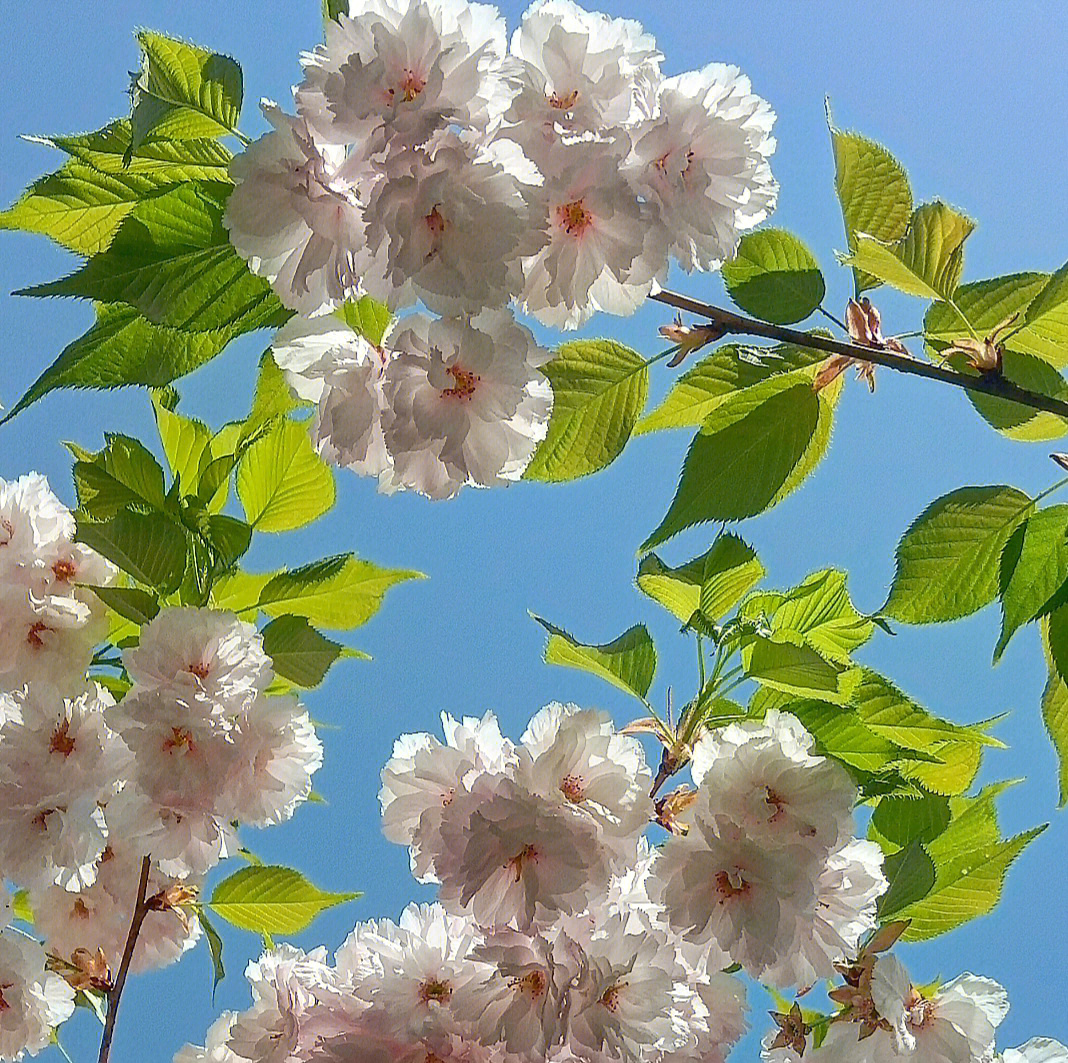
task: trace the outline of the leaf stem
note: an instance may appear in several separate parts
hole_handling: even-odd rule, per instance
[[[821,314],[839,327],[844,332],[848,335],[848,328],[838,317],[828,311],[821,305],[817,309]]]
[[[135,905],[130,927],[120,964],[113,984],[107,995],[107,1014],[99,1052],[98,1063],[108,1063],[121,997],[129,971],[138,937],[145,918],[148,913],[147,899],[148,883],[151,865],[151,858],[146,856],[142,861]]]
[[[662,291],[650,296],[654,300],[713,321],[726,332],[759,336],[869,362],[907,374],[923,377],[970,391],[1003,399],[1068,419],[1068,402],[1027,389],[995,373],[972,376],[881,348],[853,344],[764,322],[670,291]]]

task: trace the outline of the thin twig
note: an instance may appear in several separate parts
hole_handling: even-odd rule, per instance
[[[107,995],[107,1014],[101,1042],[98,1063],[107,1063],[109,1056],[116,1023],[118,1009],[140,931],[149,908],[146,902],[151,862],[150,857],[145,857],[142,862],[135,906],[128,935],[116,977]]]
[[[1026,389],[995,373],[972,376],[881,348],[853,344],[772,324],[738,314],[671,291],[662,291],[651,296],[654,300],[710,320],[726,332],[764,337],[787,343],[840,355],[886,367],[901,372],[931,379],[967,390],[1010,401],[1038,410],[1068,418],[1068,402]]]

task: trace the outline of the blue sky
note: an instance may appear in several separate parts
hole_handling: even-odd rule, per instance
[[[431,579],[394,590],[381,614],[352,640],[375,660],[342,665],[309,700],[313,716],[338,728],[323,732],[327,762],[316,783],[330,805],[306,807],[292,823],[247,840],[267,860],[297,864],[323,887],[364,890],[363,900],[321,918],[298,943],[338,945],[355,919],[397,914],[408,900],[426,895],[409,878],[406,853],[380,837],[377,776],[398,731],[433,729],[442,708],[458,715],[495,710],[514,738],[535,710],[552,698],[599,705],[627,720],[633,704],[596,680],[541,663],[542,632],[526,614],[531,609],[591,640],[605,641],[640,619],[650,624],[661,654],[654,696],[695,683],[692,645],[634,588],[635,548],[665,512],[688,439],[686,432],[639,439],[609,471],[566,487],[528,484],[491,492],[467,491],[450,504],[376,495],[372,482],[342,474],[337,509],[307,531],[258,544],[249,563],[262,569],[349,549],[383,564],[421,569]],[[665,51],[670,74],[714,60],[740,64],[779,114],[774,170],[783,187],[776,221],[808,241],[829,276],[828,305],[841,309],[849,293],[847,276],[832,260],[843,243],[823,111],[824,94],[831,95],[838,123],[885,142],[908,166],[918,199],[940,196],[980,221],[967,247],[965,279],[1058,266],[1063,262],[1068,201],[1064,14],[1048,3],[811,2],[602,0],[603,11],[641,18]],[[1003,799],[1003,826],[1013,832],[1050,819],[1053,825],[1014,867],[997,913],[903,956],[919,982],[972,970],[1005,983],[1013,1003],[998,1044],[1015,1045],[1038,1033],[1068,1039],[1062,992],[1068,940],[1068,891],[1064,890],[1068,813],[1056,813],[1055,760],[1038,715],[1044,669],[1033,629],[1017,637],[996,670],[989,665],[999,620],[992,607],[965,622],[879,634],[861,656],[938,713],[963,722],[1011,712],[997,733],[1011,748],[988,755],[985,780],[1029,776]],[[773,586],[789,586],[817,567],[845,567],[859,608],[874,611],[884,599],[898,536],[931,499],[963,484],[1010,483],[1035,493],[1055,480],[1047,446],[1006,442],[979,420],[963,396],[928,382],[881,373],[875,397],[851,380],[841,403],[830,456],[804,488],[775,510],[738,529],[759,551]],[[319,0],[70,3],[0,6],[8,89],[0,119],[0,202],[60,160],[15,135],[83,131],[126,112],[127,73],[138,61],[131,30],[144,24],[233,54],[244,66],[247,101],[267,96],[284,103],[299,72],[296,53],[320,40]],[[241,968],[257,951],[256,940],[227,934],[227,977],[212,1007],[207,951],[129,985],[113,1060],[167,1060],[185,1040],[200,1040],[218,1008],[248,1006]],[[53,394],[0,431],[0,476],[40,469],[71,502],[65,438],[96,447],[105,428],[151,436],[143,393]],[[7,407],[92,317],[87,305],[13,299],[0,296],[0,399]],[[263,337],[246,338],[183,384],[184,408],[216,424],[246,409]],[[4,233],[0,245],[0,291],[66,273],[73,260],[40,238]],[[661,348],[655,330],[669,315],[653,304],[628,320],[597,318],[585,332],[617,338],[650,355]],[[920,321],[920,304],[879,294],[887,332],[910,330]],[[82,1014],[63,1038],[77,1061],[95,1058],[95,1023]],[[662,556],[676,563],[704,550],[712,532],[698,527],[665,547]],[[711,302],[723,298],[719,278],[697,276],[676,285]],[[654,373],[654,397],[666,391],[671,373],[661,364]],[[250,104],[241,126],[255,136],[263,123]],[[509,0],[501,5],[513,27],[523,6]]]

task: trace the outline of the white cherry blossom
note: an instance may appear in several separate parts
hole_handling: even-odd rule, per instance
[[[521,741],[520,776],[530,790],[549,800],[567,802],[588,812],[599,825],[604,843],[633,859],[636,840],[654,816],[653,801],[649,796],[652,774],[647,765],[643,749],[638,739],[617,733],[608,713],[554,702],[535,715]]]
[[[173,607],[164,609],[142,629],[138,645],[123,652],[123,660],[138,695],[158,691],[189,703],[206,702],[224,712],[238,712],[248,699],[267,687],[273,677],[272,661],[263,651],[262,638],[253,626],[224,611],[191,607]]]
[[[808,851],[798,844],[770,849],[762,842],[750,838],[743,827],[709,809],[707,791],[703,788],[694,809],[688,834],[670,837],[663,847],[653,869],[671,928],[696,944],[713,943],[755,978],[782,961],[795,936],[797,923],[815,904],[815,883]]]
[[[546,433],[552,402],[551,386],[538,369],[549,357],[508,311],[487,311],[472,319],[431,319],[419,314],[406,318],[391,340],[392,355],[386,370],[384,431],[386,445],[394,460],[394,482],[437,499],[454,496],[466,484],[485,486],[502,485],[519,479]]]
[[[548,207],[547,245],[525,263],[526,282],[520,297],[521,307],[545,325],[568,329],[577,328],[599,310],[620,315],[632,314],[657,284],[666,278],[667,260],[666,245],[651,219],[647,205],[638,199],[621,170],[630,148],[629,135],[623,130],[615,136],[552,142],[535,158],[545,177],[544,193]]]
[[[392,459],[386,449],[382,429],[385,400],[382,385],[389,352],[385,345],[376,347],[334,313],[313,317],[294,317],[276,334],[272,347],[275,361],[285,371],[287,380],[296,394],[317,404],[317,412],[311,431],[315,446],[325,459],[361,474],[381,477],[387,481],[392,468]]]
[[[305,121],[285,115],[275,104],[263,100],[263,113],[274,128],[233,159],[230,171],[236,185],[228,201],[224,219],[233,245],[255,274],[269,280],[284,305],[308,315],[335,306],[360,293],[361,276],[374,270],[366,245],[363,206],[376,178],[361,154],[317,143]]]
[[[363,0],[327,23],[325,43],[301,57],[306,77],[296,91],[297,108],[323,143],[343,145],[371,140],[375,145],[420,143],[435,130],[451,124],[484,128],[506,109],[513,93],[502,78],[505,49],[505,24],[495,7],[461,0]]]
[[[585,11],[571,0],[534,0],[511,39],[511,53],[521,64],[514,78],[520,90],[506,117],[531,137],[553,138],[562,133],[595,133],[635,121],[654,107],[661,55],[653,39],[638,22]]]
[[[35,684],[13,695],[0,695],[9,705],[0,738],[0,865],[8,877],[27,885],[58,883],[73,891],[94,882],[96,865],[106,845],[108,830],[103,810],[129,770],[128,750],[108,726],[105,715],[114,704],[110,694],[94,684],[75,697],[65,697],[52,687]]]
[[[1009,1004],[1005,990],[995,981],[965,973],[942,986],[930,997],[920,994],[912,984],[907,971],[894,954],[880,956],[875,964],[871,982],[871,994],[877,1013],[892,1026],[893,1050],[897,1058],[911,1059],[919,1063],[986,1063],[993,1058],[995,1032],[1007,1013]],[[882,1046],[877,1042],[874,1050],[879,1054]],[[884,1035],[884,1040],[889,1043],[891,1035]],[[880,1058],[887,1058],[888,1053],[882,1052]]]
[[[0,933],[0,1060],[19,1060],[26,1053],[34,1055],[49,1045],[53,1028],[66,1020],[74,1012],[74,992],[62,978],[46,970],[44,950],[34,941],[7,930]]]
[[[707,808],[712,814],[728,816],[754,837],[774,844],[801,845],[820,857],[852,834],[852,813],[857,788],[839,762],[812,754],[813,739],[793,716],[772,710],[762,722],[732,723],[723,728],[707,731],[695,744],[691,764],[692,777],[706,796]]]
[[[1007,1048],[1000,1056],[1002,1063],[1068,1063],[1068,1048],[1056,1040],[1042,1037],[1036,1037],[1016,1048]]]
[[[610,867],[608,853],[600,841],[597,825],[585,812],[548,801],[530,793],[506,776],[480,775],[470,790],[456,795],[440,825],[442,851],[435,856],[434,867],[441,884],[440,899],[451,910],[469,912],[481,926],[505,925],[514,920],[519,929],[529,928],[537,913],[574,912],[583,910],[591,893],[607,885]]]
[[[541,176],[515,143],[505,139],[479,140],[444,131],[422,148],[388,157],[385,166],[386,176],[368,206],[368,240],[381,258],[387,274],[384,288],[369,287],[370,293],[393,307],[409,305],[417,298],[433,312],[451,316],[504,306],[523,283],[522,259],[536,253],[546,243],[544,212],[540,188]]]
[[[817,880],[815,907],[809,915],[798,920],[796,938],[781,962],[764,974],[764,979],[775,985],[797,985],[804,990],[820,979],[832,979],[835,974],[834,964],[853,959],[862,937],[877,927],[877,901],[889,886],[882,870],[883,852],[874,842],[852,839],[830,854]]]
[[[656,221],[675,256],[686,271],[715,269],[734,255],[741,233],[764,221],[775,208],[778,190],[768,160],[776,145],[770,134],[775,116],[767,102],[752,93],[749,80],[733,66],[712,63],[702,69],[667,79],[660,86],[656,113],[640,122],[632,132],[633,150],[626,167],[635,189],[656,208]]]
[[[383,817],[383,832],[390,841],[413,846],[413,867],[420,878],[432,877],[432,856],[442,848],[439,838],[441,817],[460,790],[482,773],[501,774],[515,764],[514,745],[502,736],[496,716],[489,712],[480,719],[466,717],[458,722],[445,712],[441,714],[445,743],[426,733],[404,734],[395,743],[392,757],[382,769],[382,786],[379,796]]]
[[[187,1044],[175,1054],[173,1063],[242,1063],[241,1057],[236,1056],[229,1047],[228,1042],[232,1028],[237,1016],[235,1012],[225,1011],[208,1030],[204,1046]]]

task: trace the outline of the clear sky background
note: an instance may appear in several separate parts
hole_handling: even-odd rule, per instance
[[[377,800],[378,774],[399,731],[437,729],[437,714],[497,712],[514,738],[537,709],[552,698],[606,707],[623,723],[637,704],[592,678],[541,663],[542,633],[526,613],[532,609],[590,640],[605,641],[641,619],[650,625],[661,653],[654,697],[661,704],[668,684],[687,692],[696,682],[692,643],[633,586],[636,547],[665,513],[690,434],[684,431],[637,439],[609,470],[567,486],[525,484],[434,504],[416,496],[379,497],[372,482],[341,473],[337,509],[306,531],[259,543],[249,561],[258,570],[350,549],[381,564],[421,569],[431,579],[393,590],[382,612],[352,640],[375,661],[344,663],[308,701],[314,717],[337,727],[323,732],[327,763],[315,782],[330,804],[303,808],[292,823],[246,839],[267,861],[292,862],[325,888],[364,890],[363,900],[321,918],[297,943],[339,945],[355,919],[397,915],[409,900],[429,896],[409,878],[407,853],[381,838]],[[783,188],[775,222],[800,234],[828,273],[828,305],[840,312],[850,292],[847,272],[834,266],[833,250],[844,247],[822,106],[829,93],[838,123],[881,140],[907,164],[918,200],[940,196],[980,221],[966,248],[965,279],[1060,266],[1065,257],[1068,204],[1064,9],[1054,2],[814,2],[601,0],[604,11],[642,19],[666,54],[668,74],[720,60],[739,64],[779,114],[774,171]],[[1056,812],[1055,758],[1038,716],[1044,669],[1035,629],[1018,634],[998,668],[989,666],[1000,618],[994,606],[965,622],[878,634],[860,656],[936,712],[963,723],[1011,712],[997,733],[1012,748],[989,753],[983,781],[1029,776],[1001,802],[1007,833],[1052,819],[1052,826],[1014,866],[997,913],[903,956],[918,982],[970,970],[1002,981],[1013,1003],[998,1044],[1011,1047],[1038,1033],[1068,1040],[1064,971],[1068,945],[1068,813]],[[859,608],[878,609],[892,576],[894,546],[907,525],[933,498],[964,484],[1012,483],[1034,494],[1056,479],[1047,446],[1004,441],[979,419],[963,396],[938,385],[881,371],[875,397],[851,379],[840,405],[831,453],[805,487],[772,512],[739,527],[768,567],[768,586],[788,587],[818,567],[845,567]],[[298,52],[320,41],[319,0],[8,2],[0,6],[0,37],[5,43],[4,106],[0,112],[0,201],[9,204],[29,181],[60,163],[59,154],[16,140],[17,134],[92,130],[127,112],[128,72],[138,65],[133,28],[146,25],[233,54],[245,68],[245,132],[263,131],[254,102],[263,95],[288,104],[290,85],[299,79]],[[218,1009],[249,1004],[241,969],[259,950],[251,935],[227,933],[227,976],[212,1006],[207,949],[128,986],[113,1059],[118,1063],[166,1062],[185,1040],[200,1041]],[[0,476],[42,470],[65,501],[73,502],[64,438],[97,448],[105,428],[153,437],[146,396],[130,392],[53,394],[0,430]],[[8,407],[93,316],[87,305],[17,299],[0,295],[0,400]],[[263,336],[245,338],[181,385],[184,409],[217,425],[246,411]],[[69,272],[74,260],[38,236],[0,235],[0,289],[4,292]],[[648,355],[662,348],[655,331],[670,315],[653,303],[629,320],[597,318],[585,333],[616,337]],[[888,333],[918,327],[921,304],[879,293]],[[63,1038],[78,1063],[95,1058],[96,1022],[82,1013]],[[692,529],[661,551],[675,564],[706,549],[713,529]],[[723,298],[719,278],[696,276],[675,285],[712,301]],[[768,1021],[754,1008],[754,1032],[733,1058],[752,1059]],[[661,364],[654,370],[654,399],[666,391],[671,373]],[[514,28],[523,7],[518,0],[500,6]]]

